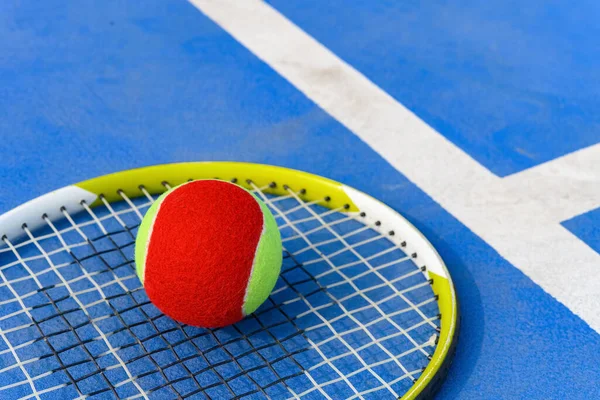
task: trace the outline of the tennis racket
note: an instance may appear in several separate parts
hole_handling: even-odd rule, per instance
[[[161,165],[106,175],[48,193],[0,216],[0,399],[142,398],[149,399],[191,398],[402,399],[429,399],[444,379],[454,351],[458,330],[458,308],[451,277],[434,248],[416,228],[391,208],[355,189],[318,176],[278,167],[243,163],[213,162]],[[210,178],[225,179],[253,191],[269,206],[278,223],[283,243],[284,259],[280,278],[269,299],[253,314],[233,326],[210,330],[183,325],[161,314],[148,299],[136,275],[133,255],[136,232],[145,211],[162,192],[187,180]]]

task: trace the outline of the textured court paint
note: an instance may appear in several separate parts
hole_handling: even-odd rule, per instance
[[[280,233],[274,217],[264,202],[254,196],[259,204],[261,208],[264,218],[261,238],[258,244],[244,302],[243,309],[244,314],[248,315],[252,313],[266,300],[276,283],[279,276],[282,263],[282,246]]]
[[[588,245],[591,248],[600,254],[600,207],[587,213],[575,217],[561,224]]]
[[[512,191],[520,194],[522,198],[530,198],[543,205],[547,213],[556,222],[564,221],[597,208],[600,204],[600,196],[598,188],[600,184],[600,143],[556,159],[503,179],[503,184]]]
[[[0,182],[20,181],[0,196],[0,212],[5,212],[30,199],[73,183],[115,171],[169,162],[225,160],[251,161],[317,171],[301,162],[289,163],[290,152],[306,153],[315,138],[327,139],[333,130],[342,129],[274,72],[188,3],[177,1],[147,1],[144,6],[112,0],[88,0],[74,4],[53,0],[43,1],[25,0],[18,3],[0,1],[0,147],[3,165],[0,169]],[[336,152],[340,143],[323,139],[323,151]]]
[[[168,192],[162,201],[152,229],[145,261],[144,276],[144,287],[150,299],[162,311],[174,319],[194,326],[217,327],[231,324],[243,318],[242,308],[257,248],[263,229],[263,213],[255,198],[244,189],[228,182],[213,180],[200,180],[181,185]]]
[[[359,70],[443,135],[497,175],[506,176],[593,144],[600,142],[600,97],[600,52],[598,48],[600,3],[594,0],[580,1],[575,8],[566,0],[531,0],[524,8],[521,0],[485,1],[469,0],[458,3],[439,0],[423,2],[364,1],[268,0],[276,8],[343,59]]]
[[[154,223],[162,202],[169,192],[166,192],[155,200],[144,216],[137,233],[135,247],[135,257],[136,273],[143,285],[144,282],[145,272],[145,262]]]
[[[311,171],[366,191],[403,213],[425,234],[444,258],[455,280],[463,317],[456,358],[439,400],[470,400],[512,398],[597,399],[600,374],[594,354],[600,354],[600,336],[501,257],[493,249],[363,143],[186,2],[155,1],[126,3],[108,0],[71,3],[55,0],[0,3],[0,57],[4,57],[0,75],[0,134],[2,138],[0,181],[5,190],[0,198],[0,211],[5,211],[33,197],[74,182],[123,169],[169,162],[226,159],[270,163]],[[475,132],[464,135],[467,142],[478,143],[479,137]],[[546,145],[560,147],[560,134],[549,139]],[[398,41],[398,36],[381,33],[381,40]],[[330,11],[333,17],[353,8],[346,7]],[[494,67],[502,60],[488,60],[486,66]],[[416,36],[415,44],[426,46],[426,41]],[[378,62],[385,62],[390,55],[383,54]],[[369,51],[360,51],[360,57],[369,57]],[[383,8],[373,16],[385,16]],[[48,376],[48,384],[60,383]],[[413,86],[416,95],[423,90]],[[458,53],[457,62],[465,61]]]

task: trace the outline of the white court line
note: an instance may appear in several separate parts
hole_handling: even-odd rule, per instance
[[[600,143],[563,156],[551,161],[531,168],[522,172],[502,179],[503,184],[516,192],[518,191],[524,194],[529,198],[542,203],[551,217],[557,222],[564,221],[590,210],[597,208],[600,203]]]
[[[504,179],[497,177],[434,130],[363,75],[338,57],[266,3],[258,0],[190,0],[195,6],[318,105],[363,140],[398,170],[490,245],[501,255],[574,312],[600,334],[600,309],[597,305],[597,295],[600,291],[600,256],[559,224],[562,218],[586,212],[600,205],[600,195],[587,185],[600,187],[600,171],[597,167],[598,146]],[[570,189],[582,192],[582,197],[574,196]],[[585,174],[587,183],[579,182]],[[568,174],[563,171],[564,166],[570,168]],[[594,170],[583,170],[594,165]],[[556,212],[563,207],[566,212]]]

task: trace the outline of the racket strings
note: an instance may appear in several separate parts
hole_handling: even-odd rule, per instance
[[[50,230],[28,233],[26,239],[15,244],[4,238],[7,248],[0,250],[0,290],[6,287],[11,293],[6,300],[0,297],[0,307],[18,305],[17,310],[0,318],[0,338],[8,347],[0,352],[0,367],[7,364],[1,357],[10,355],[13,361],[0,370],[0,382],[4,374],[10,373],[13,382],[0,388],[0,398],[4,390],[27,387],[30,393],[22,398],[43,398],[43,394],[61,389],[75,391],[75,398],[110,392],[118,397],[149,398],[166,390],[180,398],[195,396],[240,398],[254,395],[302,398],[316,391],[326,398],[358,398],[383,392],[398,397],[420,374],[435,346],[432,340],[439,329],[437,305],[433,293],[416,265],[381,233],[366,226],[357,215],[342,214],[343,209],[330,210],[319,206],[327,200],[306,203],[301,198],[302,192],[288,188],[285,196],[271,197],[255,186],[255,191],[273,211],[279,225],[286,248],[281,278],[268,302],[242,323],[223,329],[207,330],[184,326],[163,316],[149,303],[134,272],[133,251],[136,231],[143,213],[155,199],[144,187],[140,187],[141,198],[131,198],[121,191],[122,202],[112,204],[101,196],[103,205],[93,209],[84,204],[87,216],[72,216],[64,209],[65,223],[59,225],[47,220]],[[64,382],[58,385],[45,382],[47,376],[61,374]],[[58,346],[55,342],[69,332],[75,342]],[[50,285],[40,281],[46,274],[58,278]],[[33,315],[32,310],[53,309],[42,317]],[[91,351],[86,348],[99,343],[105,344],[102,351]],[[8,336],[19,332],[31,340],[17,340]],[[402,306],[387,310],[393,299],[400,299]],[[41,325],[53,321],[62,328],[47,329]],[[96,299],[77,302],[78,297],[96,294]],[[11,269],[23,267],[27,273],[18,277]],[[86,318],[71,321],[71,316],[82,312]],[[82,351],[79,357],[69,355],[75,348]],[[429,291],[420,298],[412,292]],[[45,302],[37,299],[40,292],[47,297]],[[375,298],[372,293],[381,291],[386,294]],[[404,337],[406,344],[392,343]],[[80,274],[70,275],[74,266]],[[411,319],[397,318],[412,313]],[[76,334],[84,327],[87,335]],[[33,306],[24,303],[37,298]],[[95,312],[99,306],[105,306],[103,312]],[[418,360],[405,360],[416,354]],[[34,285],[19,285],[34,280]],[[40,364],[36,370],[27,366]]]
[[[366,265],[369,269],[408,304],[425,320],[427,320],[427,316],[396,288],[390,281],[383,277],[377,269],[357,250],[357,247],[362,246],[375,240],[381,239],[384,235],[379,235],[372,238],[361,241],[351,245],[347,242],[347,238],[340,234],[330,227],[322,217],[305,203],[292,191],[288,189],[288,191],[305,209],[322,223],[332,235],[345,245],[343,249],[339,250],[337,254],[335,252],[328,255],[328,257],[332,257],[344,251],[349,251],[353,253],[356,258]],[[416,345],[416,342],[408,334],[406,336]],[[396,325],[390,320],[400,331],[402,328]],[[432,327],[436,327],[434,323],[430,323]],[[384,315],[383,311],[377,309]]]
[[[57,369],[52,370],[48,373],[53,373],[59,371],[64,371],[72,383],[77,387],[79,380],[74,378],[69,367],[73,367],[79,364],[65,365],[60,356],[62,352],[69,351],[72,347],[67,347],[57,351],[49,339],[53,336],[58,336],[68,332],[72,333],[76,338],[81,348],[87,355],[90,361],[94,363],[101,372],[103,379],[108,383],[110,382],[103,373],[95,357],[90,353],[85,345],[88,341],[82,339],[77,332],[76,328],[68,321],[66,317],[69,312],[77,311],[77,309],[63,311],[58,306],[59,302],[71,297],[71,296],[54,299],[48,294],[48,290],[53,289],[55,286],[43,286],[29,268],[26,263],[15,250],[15,254],[19,259],[23,267],[29,272],[39,288],[37,293],[43,293],[49,303],[37,305],[37,309],[49,306],[53,307],[55,311],[54,315],[45,319],[37,320],[30,312],[34,309],[25,306],[13,289],[13,293],[21,305],[24,312],[32,323],[27,325],[18,327],[19,331],[34,326],[41,336],[27,344],[31,344],[43,340],[51,351],[52,354],[61,366]],[[69,328],[48,334],[42,328],[41,323],[54,318],[59,318]],[[36,391],[34,380],[43,378],[47,374],[43,374],[27,380],[33,391],[31,395],[23,398],[37,397],[38,399],[41,392]],[[50,357],[50,354],[46,354],[36,359],[27,360],[28,363]],[[102,331],[97,331],[106,343],[110,343]],[[21,366],[25,363],[17,357],[17,365]],[[6,238],[5,241],[14,251],[14,248]],[[49,388],[46,390],[53,390],[65,385]],[[122,360],[119,360],[122,367],[126,367]],[[63,280],[63,285],[68,286],[68,284]],[[54,271],[54,266],[51,262],[50,264]],[[2,278],[6,280],[6,278],[3,274]],[[37,244],[34,239],[31,240]]]
[[[343,252],[352,252],[359,260],[371,268],[366,272],[379,274],[376,269],[355,249],[362,245],[380,239],[382,235],[360,241],[352,245],[345,241],[345,237],[354,235],[354,230],[345,235],[341,235],[329,226],[325,220],[316,212],[310,206],[319,202],[304,202],[289,188],[288,193],[300,204],[293,208],[294,211],[301,209],[306,211],[322,224],[317,230],[325,229],[335,237],[320,243],[325,244],[340,241],[345,246],[336,251],[326,254],[318,250],[319,244],[312,243],[304,233],[283,213],[278,208],[272,207],[273,211],[285,221],[286,226],[292,227],[297,235],[304,240],[308,248],[315,250],[321,260],[325,260],[330,266],[332,271],[339,273],[344,279],[343,283],[348,283],[355,289],[357,294],[370,303],[381,315],[381,320],[385,319],[399,330],[395,335],[383,339],[385,340],[401,334],[407,337],[415,346],[413,350],[418,350],[427,356],[430,355],[423,349],[424,345],[416,342],[409,332],[398,325],[382,311],[376,303],[363,294],[348,276],[343,273],[341,269],[330,260]],[[361,358],[357,350],[350,345],[344,340],[344,336],[360,329],[372,339],[371,343],[365,345],[360,351],[375,344],[384,352],[401,368],[405,376],[416,379],[411,372],[400,362],[399,357],[395,356],[364,326],[333,296],[330,296],[334,304],[338,305],[344,312],[344,316],[348,317],[359,326],[353,330],[347,331],[341,333],[336,331],[328,320],[321,316],[304,297],[301,292],[297,292],[298,296],[303,299],[309,307],[311,312],[317,314],[334,336],[321,343],[311,343],[317,350],[322,345],[335,338],[345,345],[348,351],[331,358],[326,357],[321,353],[324,361],[312,368],[317,368],[325,364],[332,368],[337,374],[352,390],[358,396],[360,394],[346,376],[339,371],[333,363],[334,360],[352,355],[362,364],[362,368],[353,372],[358,373],[366,370],[390,392],[395,396],[399,397],[383,378],[372,369],[370,365]],[[417,310],[426,322],[436,327],[432,319],[427,318],[413,303],[406,299],[407,302],[412,310]],[[259,194],[268,206],[273,206],[269,199],[259,188],[252,184],[255,192]],[[402,293],[397,290],[395,286],[391,285],[397,295],[405,298]],[[321,287],[322,291],[328,294],[327,288]],[[327,384],[336,383],[334,379]],[[365,227],[357,229],[361,232]],[[290,286],[289,282],[285,283]]]

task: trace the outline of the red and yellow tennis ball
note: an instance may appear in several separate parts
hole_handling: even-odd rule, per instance
[[[151,301],[165,314],[176,320],[190,325],[204,327],[220,327],[234,323],[256,310],[267,298],[276,283],[282,263],[282,251],[281,238],[275,219],[265,204],[250,192],[232,183],[216,180],[200,180],[183,184],[168,191],[158,198],[145,215],[139,229],[135,246],[136,271]]]

